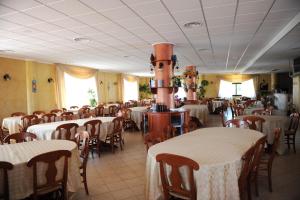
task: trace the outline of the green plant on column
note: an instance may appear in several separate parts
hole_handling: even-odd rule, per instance
[[[97,106],[96,95],[95,91],[93,89],[89,89],[88,92],[89,98],[90,106],[94,107]]]
[[[148,84],[144,83],[145,84],[139,84],[139,93],[140,99],[144,99],[151,98],[152,94]]]
[[[199,99],[205,97],[206,89],[206,88],[209,84],[210,83],[206,80],[202,80],[200,85],[199,88],[199,92],[197,92],[197,95]]]

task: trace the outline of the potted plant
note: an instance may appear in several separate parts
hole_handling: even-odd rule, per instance
[[[94,90],[93,89],[89,89],[88,92],[89,98],[90,106],[95,107],[97,104],[96,98],[96,94]]]
[[[206,92],[206,91],[205,87],[210,84],[209,83],[207,80],[203,80],[202,79],[201,84],[199,87],[199,91],[198,96],[200,97],[204,97]]]
[[[181,81],[180,77],[176,76],[173,76],[172,79],[173,87],[181,87]]]
[[[143,83],[145,84],[139,84],[139,91],[140,99],[143,99],[151,97],[151,93],[152,94],[150,89],[148,85],[149,84]]]

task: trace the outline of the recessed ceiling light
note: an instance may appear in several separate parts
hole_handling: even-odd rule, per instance
[[[195,22],[191,22],[184,24],[185,29],[186,28],[191,28],[200,27],[204,24],[202,22],[194,21]]]
[[[74,38],[72,39],[76,42],[86,43],[91,41],[90,40],[89,38],[80,37],[76,37],[78,38]]]

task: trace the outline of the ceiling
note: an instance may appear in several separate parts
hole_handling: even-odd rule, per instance
[[[176,45],[174,51],[178,58],[180,66],[196,65],[200,73],[267,73],[275,69],[279,71],[290,71],[289,60],[300,55],[300,30],[299,26],[300,18],[300,0],[0,0],[0,56],[30,59],[42,62],[71,64],[139,75],[150,75],[149,58],[152,51],[152,44],[158,42],[170,42]],[[184,24],[194,22],[200,22],[201,26],[186,28]],[[88,41],[75,42],[73,38],[87,38]]]

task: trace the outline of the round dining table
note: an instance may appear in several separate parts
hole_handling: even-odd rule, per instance
[[[68,175],[68,181],[67,183],[68,191],[72,192],[76,192],[81,187],[81,180],[79,168],[80,166],[80,159],[78,149],[76,143],[72,141],[64,140],[45,140],[43,141],[35,141],[20,143],[0,145],[0,160],[12,163],[14,165],[13,169],[8,172],[8,176],[9,188],[10,199],[23,199],[27,197],[33,193],[33,172],[32,168],[27,167],[27,162],[32,158],[40,154],[46,153],[51,151],[60,150],[67,150],[71,151],[71,157],[69,158]],[[44,179],[45,167],[41,165],[38,172],[38,179]],[[57,160],[56,166],[59,168],[62,164],[63,159]],[[3,187],[0,181],[0,194]],[[2,179],[3,173],[2,175],[0,171],[0,180],[4,180]],[[62,174],[59,172],[58,176]]]
[[[148,107],[144,107],[144,106],[142,107],[135,107],[129,108],[132,110],[131,114],[131,118],[136,124],[139,129],[141,128],[140,125],[143,119],[142,113],[143,115],[143,113],[148,111]]]
[[[266,120],[265,121],[263,124],[263,134],[267,135],[267,141],[269,144],[273,144],[274,138],[274,129],[277,128],[281,128],[282,132],[279,140],[279,144],[277,149],[277,153],[281,155],[283,155],[287,150],[284,139],[284,130],[287,129],[289,121],[289,119],[287,116],[281,115],[257,115],[262,118]],[[242,119],[246,116],[251,116],[249,115],[243,115],[241,116],[237,116],[236,119]]]
[[[207,105],[197,104],[192,104],[188,105],[184,105],[183,107],[180,107],[186,110],[187,110],[191,111],[189,112],[190,116],[198,118],[200,122],[204,124],[204,125],[207,124],[209,112],[208,107]]]
[[[238,181],[241,170],[242,161],[241,159],[243,155],[250,147],[254,145],[257,140],[263,136],[263,134],[255,130],[236,128],[215,127],[213,128],[205,128],[196,130],[173,138],[157,144],[149,148],[147,157],[146,170],[146,200],[154,200],[163,199],[162,185],[160,180],[159,165],[156,161],[156,155],[163,153],[175,154],[187,157],[194,160],[199,164],[200,168],[198,171],[194,171],[194,175],[196,184],[197,199],[200,200],[239,200],[239,192]],[[181,174],[186,182],[187,175],[186,170],[182,169]]]

